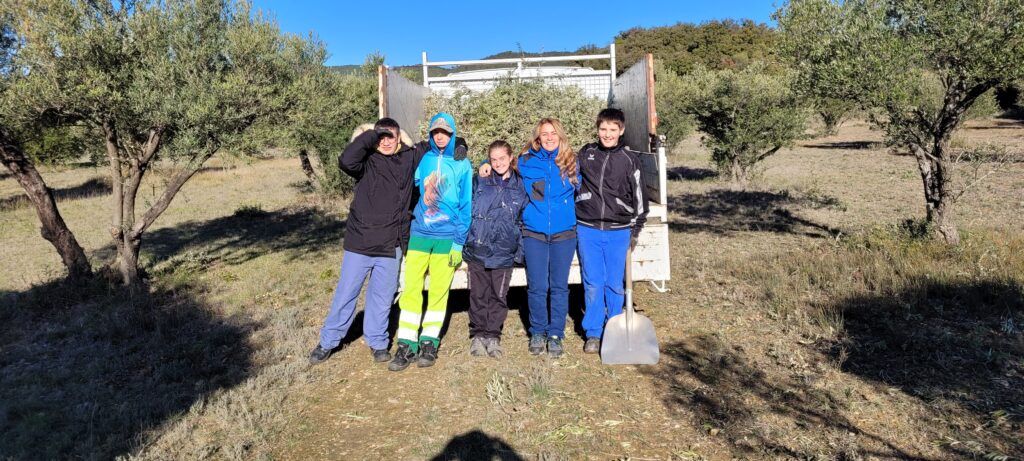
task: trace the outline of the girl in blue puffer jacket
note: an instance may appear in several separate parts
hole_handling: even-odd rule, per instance
[[[500,343],[501,330],[508,313],[506,298],[514,265],[522,262],[522,214],[527,198],[522,179],[518,171],[516,157],[512,155],[511,145],[502,140],[497,140],[488,147],[488,158],[493,172],[488,176],[474,178],[471,225],[463,253],[469,268],[471,355],[500,358],[502,354]]]

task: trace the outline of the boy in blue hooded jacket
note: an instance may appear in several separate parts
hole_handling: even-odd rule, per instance
[[[454,119],[448,113],[440,113],[432,118],[429,128],[430,148],[415,170],[414,178],[420,197],[415,206],[405,266],[405,286],[399,301],[398,349],[388,368],[393,371],[405,370],[416,357],[418,367],[430,367],[436,361],[441,329],[445,318],[448,296],[455,271],[462,263],[462,250],[470,227],[473,171],[470,161],[465,158],[465,149],[456,149],[454,140],[457,132]],[[423,288],[427,272],[430,276],[426,313],[423,312]]]

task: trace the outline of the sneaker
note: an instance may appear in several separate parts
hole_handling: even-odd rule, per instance
[[[329,349],[324,349],[319,343],[314,350],[310,353],[309,357],[309,361],[311,365],[315,365],[321,363],[325,361],[333,354],[333,350]]]
[[[474,337],[471,341],[470,349],[469,351],[472,356],[482,357],[487,355],[487,350],[485,344],[485,342],[487,339],[479,337]]]
[[[438,356],[437,353],[437,348],[431,340],[420,342],[420,352],[417,366],[422,368],[433,366]]]
[[[498,359],[502,358],[503,354],[500,344],[500,340],[497,338],[490,338],[485,342],[485,346],[487,355],[493,358]]]
[[[392,360],[389,364],[388,369],[391,371],[401,371],[408,367],[411,363],[417,357],[416,353],[412,352],[409,344],[400,342],[397,347],[396,352]]]
[[[374,362],[386,362],[391,360],[392,356],[388,349],[382,349],[378,350],[376,349],[371,349],[371,352]]]
[[[548,337],[547,346],[548,355],[553,358],[557,358],[561,356],[563,352],[562,339],[556,336]]]
[[[583,350],[585,353],[592,354],[596,354],[600,352],[601,344],[599,338],[588,338],[585,343]]]
[[[546,338],[538,334],[531,337],[529,343],[529,349],[530,354],[535,355],[539,355],[545,351],[546,343]]]

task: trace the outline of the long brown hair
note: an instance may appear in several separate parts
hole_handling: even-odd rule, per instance
[[[558,119],[552,118],[542,118],[535,127],[533,139],[524,146],[524,151],[531,150],[535,152],[539,152],[541,148],[540,136],[543,125],[547,124],[551,124],[559,138],[559,152],[556,157],[555,162],[559,169],[563,179],[568,178],[571,183],[575,185],[577,181],[576,177],[577,165],[576,153],[572,149],[562,125]]]
[[[507,142],[499,139],[495,141],[490,144],[487,150],[488,158],[492,150],[497,149],[504,149],[506,153],[510,158],[510,169],[515,172],[519,174],[518,163],[518,156],[514,155],[512,149],[511,145]]]

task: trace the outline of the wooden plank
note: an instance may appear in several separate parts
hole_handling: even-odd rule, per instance
[[[378,108],[379,118],[383,118],[386,117],[388,112],[387,107],[388,96],[387,87],[387,68],[382,64],[378,66]]]
[[[647,104],[648,136],[657,136],[657,127],[658,123],[655,99],[655,83],[653,53],[646,53],[644,61],[646,64],[646,80],[647,90],[646,88]],[[649,138],[648,143],[650,144]]]

